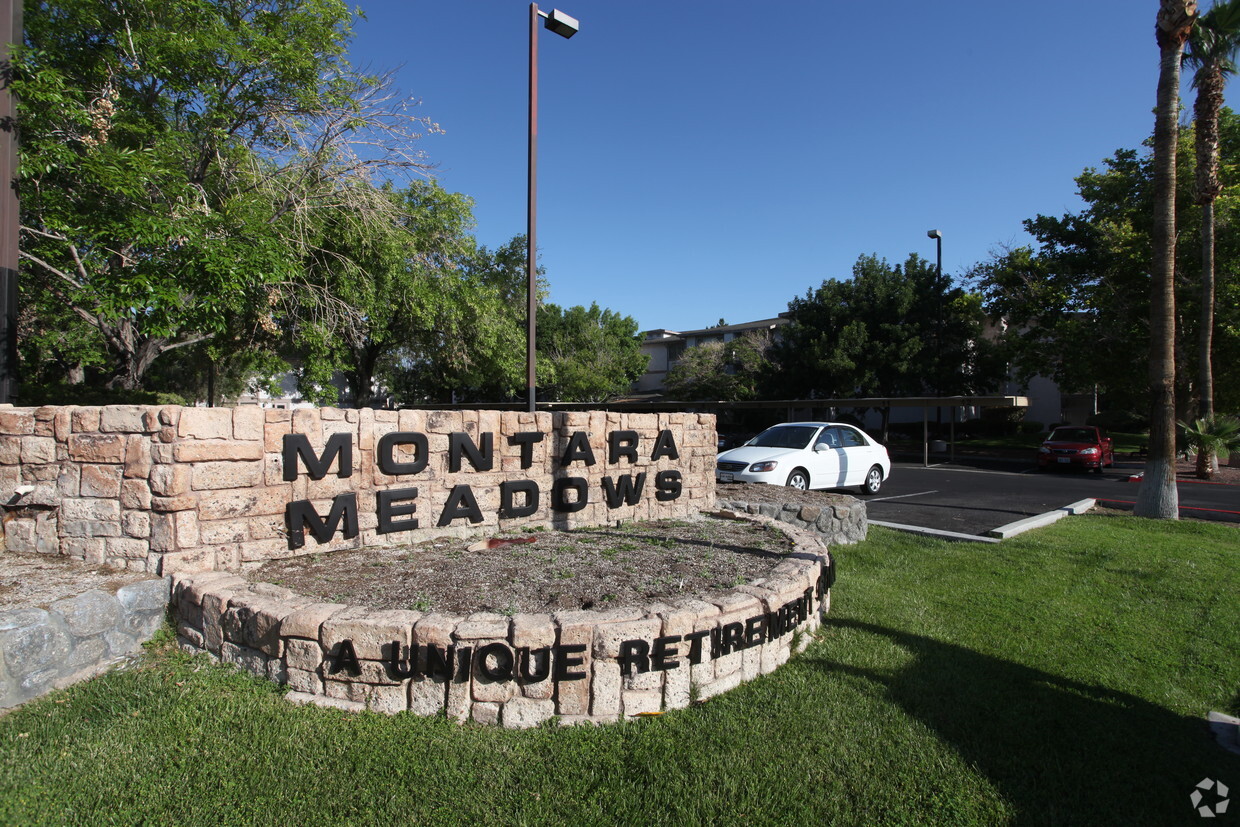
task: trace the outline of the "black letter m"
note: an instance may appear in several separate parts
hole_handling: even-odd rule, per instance
[[[338,476],[344,478],[352,475],[352,446],[351,433],[337,433],[328,438],[322,458],[316,456],[307,436],[303,434],[284,434],[282,457],[284,481],[295,481],[298,475],[297,464],[298,456],[302,460],[311,479],[317,480],[325,478],[333,461],[339,456]]]
[[[289,530],[289,548],[294,549],[303,547],[305,543],[304,529],[308,527],[315,539],[320,543],[328,542],[336,532],[343,518],[344,523],[343,538],[350,539],[358,536],[359,532],[356,493],[351,492],[334,497],[326,522],[321,518],[310,500],[295,501],[288,504],[286,514]]]

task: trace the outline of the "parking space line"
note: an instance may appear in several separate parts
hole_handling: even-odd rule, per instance
[[[912,465],[902,464],[895,466],[904,471],[929,470],[949,471],[953,473],[978,474],[1001,475],[1022,475],[1034,469],[1030,469],[1023,471],[1008,471],[984,469],[979,469],[944,465],[927,467],[919,465]]]
[[[905,498],[914,497],[937,493],[937,490],[933,490],[923,492],[913,493],[902,495],[894,495],[889,497],[873,498],[868,498],[866,502],[877,502],[893,500]]]

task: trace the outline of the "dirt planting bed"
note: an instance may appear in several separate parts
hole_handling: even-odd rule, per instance
[[[21,608],[48,608],[57,601],[95,589],[113,592],[124,586],[150,578],[154,575],[91,565],[66,556],[26,553],[0,552],[0,612]]]
[[[246,574],[251,580],[272,583],[324,601],[384,609],[407,609],[453,613],[484,611],[511,614],[586,609],[601,610],[723,592],[764,577],[793,547],[787,533],[769,525],[706,516],[700,520],[635,522],[616,527],[500,534],[479,540],[440,539],[403,547],[316,554],[270,562]]]

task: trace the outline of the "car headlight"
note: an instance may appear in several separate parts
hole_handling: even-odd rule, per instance
[[[777,465],[777,461],[765,461],[750,465],[750,472],[761,473],[773,471]]]
[[[1085,449],[1081,449],[1079,453],[1083,455],[1091,456],[1099,453],[1099,448],[1087,448]]]
[[[1047,454],[1051,453],[1051,449],[1044,445],[1039,447],[1039,452],[1042,453]]]

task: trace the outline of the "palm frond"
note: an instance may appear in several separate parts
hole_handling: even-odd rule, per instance
[[[1191,35],[1184,56],[1184,64],[1197,69],[1192,86],[1197,87],[1199,78],[1212,69],[1219,71],[1225,76],[1235,75],[1237,57],[1240,52],[1240,0],[1225,0],[1216,4],[1205,14],[1200,17]]]

